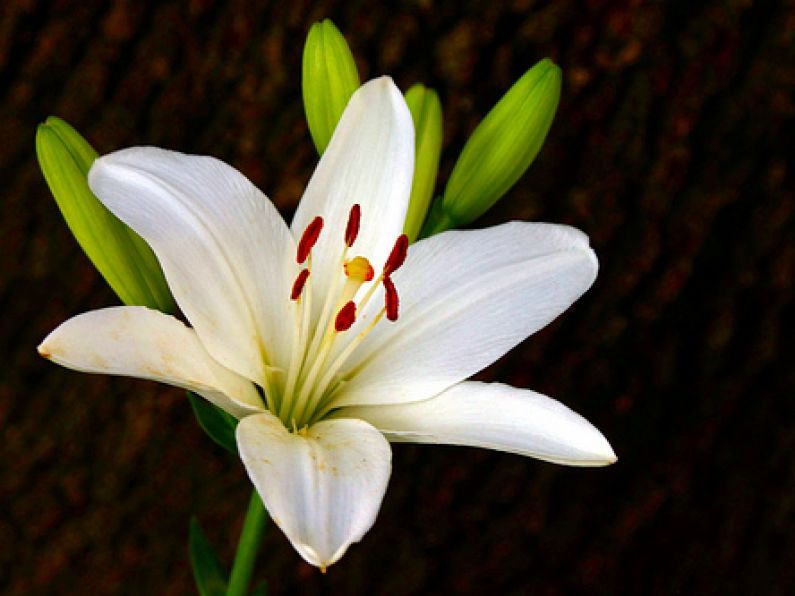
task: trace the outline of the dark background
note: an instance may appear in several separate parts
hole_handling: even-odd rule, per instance
[[[196,514],[229,563],[250,490],[241,466],[199,431],[182,392],[153,383],[72,373],[36,357],[35,346],[51,329],[71,315],[117,302],[72,240],[37,169],[33,151],[35,124],[54,113],[73,123],[101,153],[140,143],[217,156],[240,168],[290,216],[316,161],[299,99],[301,52],[308,26],[330,16],[347,36],[365,79],[387,72],[404,89],[419,80],[438,89],[444,106],[445,142],[440,178],[443,183],[467,135],[503,92],[535,61],[549,55],[564,69],[563,99],[549,138],[533,168],[481,225],[515,218],[570,223],[588,232],[603,267],[595,285],[568,313],[480,375],[549,393],[584,415],[608,436],[621,460],[609,469],[563,468],[511,455],[465,448],[397,445],[389,490],[374,529],[324,576],[302,562],[278,529],[268,531],[256,571],[276,594],[778,594],[795,593],[795,423],[793,357],[793,127],[795,75],[795,9],[791,3],[590,1],[417,2],[124,2],[28,0],[0,4],[0,272],[0,437],[0,592],[12,594],[188,594],[193,591],[185,544],[190,514]]]

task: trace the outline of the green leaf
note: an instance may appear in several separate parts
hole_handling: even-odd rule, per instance
[[[319,154],[323,153],[351,96],[361,84],[353,56],[345,39],[329,18],[312,25],[305,43],[302,64],[302,92],[305,112],[310,133]]]
[[[194,414],[200,426],[213,441],[231,453],[238,455],[235,432],[238,421],[232,416],[201,397],[189,392],[188,398]]]
[[[226,573],[211,545],[203,532],[197,519],[193,516],[190,523],[189,540],[189,547],[190,559],[195,581],[200,596],[225,596],[227,589]]]
[[[421,84],[416,84],[409,89],[405,96],[412,118],[415,130],[415,168],[409,205],[403,231],[412,243],[418,237],[429,208],[435,187],[442,144],[443,129],[442,122],[442,108],[437,93]]]
[[[513,186],[534,160],[541,148],[551,125],[559,102],[562,76],[559,68],[550,59],[544,59],[527,71],[500,100],[477,127],[465,145],[455,165],[445,189],[441,207],[444,217],[437,218],[436,227],[428,225],[422,230],[425,237],[449,228],[467,225],[482,215]]]
[[[267,596],[268,592],[267,585],[267,581],[263,581],[255,587],[250,596]]]
[[[141,305],[167,312],[173,311],[173,300],[156,257],[144,240],[113,215],[96,197],[89,188],[87,176],[92,164],[97,157],[97,153],[79,133],[63,120],[52,116],[36,128],[36,151],[40,168],[66,222],[80,246],[123,303],[130,305]]]

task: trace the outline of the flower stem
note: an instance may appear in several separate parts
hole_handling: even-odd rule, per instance
[[[243,596],[247,593],[258,550],[268,517],[267,513],[257,492],[253,490],[239,540],[227,590],[227,596]]]

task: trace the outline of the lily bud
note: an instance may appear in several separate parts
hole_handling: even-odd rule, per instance
[[[305,113],[310,132],[318,153],[322,154],[329,142],[336,126],[352,94],[361,84],[353,56],[345,39],[330,19],[312,25],[305,42],[302,66],[302,90]]]
[[[166,312],[173,311],[173,300],[155,255],[142,239],[118,219],[97,199],[88,186],[87,174],[98,154],[79,133],[63,120],[51,116],[36,129],[36,150],[39,164],[46,181],[69,228],[83,250],[123,303],[130,305],[143,305]]]
[[[437,93],[421,84],[416,84],[404,95],[412,117],[415,130],[415,166],[409,206],[404,227],[404,232],[412,243],[417,238],[425,220],[435,187],[443,136],[442,117],[442,109]]]
[[[435,229],[426,229],[429,235],[454,226],[466,225],[484,213],[514,185],[536,157],[547,135],[559,102],[561,83],[561,71],[550,59],[543,59],[524,74],[506,93],[478,126],[465,145],[448,181],[441,204],[441,213]]]

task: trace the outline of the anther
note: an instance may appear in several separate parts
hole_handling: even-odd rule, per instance
[[[316,216],[305,229],[300,240],[297,251],[296,259],[299,264],[303,264],[307,258],[310,252],[316,243],[323,227],[323,220],[321,216]]]
[[[338,332],[346,331],[353,325],[356,319],[356,304],[352,301],[348,301],[340,310],[337,315],[335,321],[335,330]]]
[[[398,320],[399,300],[396,288],[390,277],[383,277],[383,283],[385,290],[385,307],[387,320],[394,321]]]
[[[291,296],[291,300],[297,300],[300,296],[303,290],[305,284],[310,273],[309,269],[304,268],[300,271],[294,282],[292,289]]]
[[[357,256],[345,263],[344,268],[346,276],[357,281],[362,282],[371,281],[374,276],[374,272],[373,268],[369,262],[365,257]]]
[[[384,266],[383,273],[385,278],[389,276],[400,267],[402,266],[406,259],[408,244],[408,236],[402,233],[396,240],[392,250]]]
[[[345,242],[348,247],[352,246],[358,236],[360,226],[361,214],[361,209],[359,204],[353,204],[350,210],[349,216],[345,232]]]

